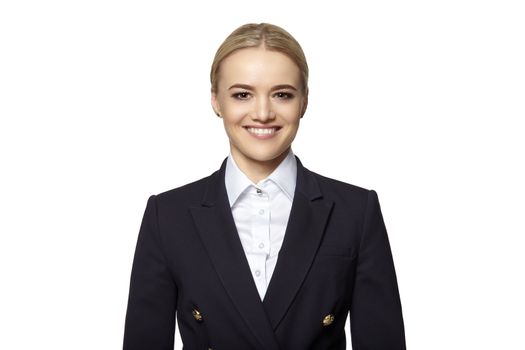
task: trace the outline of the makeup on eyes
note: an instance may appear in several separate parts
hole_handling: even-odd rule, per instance
[[[288,100],[293,98],[296,96],[292,93],[287,91],[279,91],[272,94],[272,97],[276,97],[279,99],[284,100]],[[247,91],[238,91],[232,93],[231,96],[232,97],[236,99],[242,100],[246,100],[251,96],[251,92]]]

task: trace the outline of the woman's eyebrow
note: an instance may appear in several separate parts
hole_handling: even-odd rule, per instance
[[[273,87],[272,87],[271,91],[279,90],[288,89],[292,90],[297,91],[297,88],[292,85],[288,84],[279,84],[281,85],[277,85]]]
[[[271,91],[286,89],[297,91],[297,88],[292,85],[288,84],[278,84],[280,85],[273,86],[271,89]],[[234,85],[230,86],[228,90],[234,89],[235,88],[239,88],[247,90],[255,90],[254,87],[251,86],[247,84],[232,84]]]
[[[233,88],[238,88],[248,90],[254,90],[252,86],[245,84],[235,84],[231,86],[230,86],[228,90],[235,89]]]

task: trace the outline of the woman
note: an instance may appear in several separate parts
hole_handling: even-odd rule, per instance
[[[303,51],[295,39],[282,28],[265,23],[244,25],[233,32],[218,49],[211,70],[211,104],[217,116],[222,118],[230,143],[230,153],[216,172],[203,179],[149,198],[140,230],[133,264],[124,338],[124,349],[173,349],[175,317],[176,313],[184,349],[261,349],[346,349],[344,325],[350,311],[353,349],[390,350],[405,349],[403,320],[392,256],[376,193],[322,176],[307,169],[292,152],[291,145],[307,107],[308,95],[308,68]]]

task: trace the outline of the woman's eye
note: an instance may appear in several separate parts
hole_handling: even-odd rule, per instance
[[[294,97],[293,94],[286,92],[278,92],[274,95],[279,99],[290,99]]]
[[[233,97],[237,99],[244,100],[249,98],[249,93],[247,92],[240,92],[233,94]]]

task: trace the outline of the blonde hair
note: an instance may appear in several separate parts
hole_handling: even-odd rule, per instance
[[[307,91],[308,77],[308,67],[305,55],[300,45],[293,36],[282,28],[268,23],[259,23],[261,24],[250,23],[241,26],[235,30],[225,39],[216,52],[210,72],[211,88],[212,92],[217,92],[218,77],[221,62],[228,56],[235,51],[245,48],[261,47],[262,46],[266,49],[280,52],[288,56],[299,68],[301,75],[301,82],[303,91]]]

